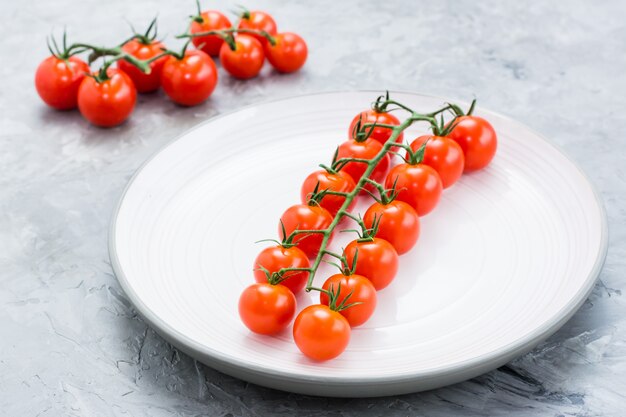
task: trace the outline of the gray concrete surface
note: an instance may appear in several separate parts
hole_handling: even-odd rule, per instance
[[[272,11],[281,29],[297,31],[308,41],[311,56],[303,72],[281,77],[266,69],[260,78],[244,83],[222,74],[218,88],[209,102],[194,108],[181,108],[165,100],[162,93],[141,97],[131,121],[107,131],[90,126],[75,112],[59,113],[45,108],[34,91],[33,78],[37,63],[47,55],[44,36],[67,25],[70,38],[112,45],[128,34],[126,19],[141,27],[159,12],[161,32],[170,45],[194,7],[193,2],[108,0],[4,1],[0,3],[0,310],[0,416],[248,416],[263,415],[344,416],[497,416],[624,416],[626,388],[626,302],[621,292],[626,284],[626,116],[626,2],[620,0],[551,2],[507,1],[356,2],[254,1],[247,6]],[[113,207],[130,175],[150,154],[187,129],[215,115],[264,100],[303,93],[339,89],[387,89],[410,90],[463,99],[478,96],[480,105],[514,117],[554,140],[583,167],[603,195],[609,217],[610,247],[606,264],[591,297],[565,327],[530,354],[479,378],[435,391],[399,397],[355,400],[314,398],[260,388],[211,370],[169,346],[139,319],[111,272],[107,251],[107,229]],[[235,2],[219,4],[220,9],[231,10]]]

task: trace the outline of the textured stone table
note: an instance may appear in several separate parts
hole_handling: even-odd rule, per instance
[[[0,416],[128,416],[287,415],[337,416],[384,415],[471,416],[494,415],[577,416],[624,415],[626,407],[626,302],[622,294],[626,271],[626,2],[620,0],[559,2],[433,1],[411,5],[391,2],[255,2],[249,5],[271,11],[282,28],[300,32],[310,44],[310,58],[303,72],[279,77],[267,68],[259,79],[240,83],[221,73],[219,86],[207,104],[184,109],[165,100],[162,93],[142,97],[130,122],[107,131],[88,125],[77,112],[60,113],[49,110],[37,99],[32,80],[37,63],[46,56],[45,37],[53,28],[58,34],[66,24],[72,39],[113,44],[128,34],[125,18],[142,27],[158,12],[161,32],[170,38],[184,27],[186,17],[194,10],[193,2],[107,1],[0,2],[2,29],[0,77]],[[107,229],[114,205],[131,174],[151,154],[185,130],[217,114],[268,99],[302,93],[343,89],[411,90],[464,99],[477,95],[480,105],[514,117],[554,140],[584,168],[603,196],[609,217],[610,245],[607,261],[591,297],[565,327],[529,354],[500,369],[470,381],[430,392],[393,398],[351,400],[314,398],[257,387],[207,368],[169,346],[138,317],[113,276],[107,253]],[[233,9],[232,2],[220,8]]]

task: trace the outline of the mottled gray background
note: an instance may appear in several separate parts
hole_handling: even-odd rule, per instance
[[[621,291],[626,283],[626,116],[626,2],[621,0],[544,2],[512,1],[346,2],[332,1],[248,2],[249,7],[266,9],[274,15],[281,29],[298,31],[309,43],[310,57],[303,72],[281,77],[266,69],[260,78],[240,83],[220,72],[220,84],[209,102],[194,108],[179,108],[161,95],[142,96],[129,123],[107,131],[88,125],[77,112],[58,113],[45,108],[33,89],[34,68],[47,54],[44,36],[67,25],[71,39],[113,44],[129,34],[125,18],[143,27],[158,11],[162,32],[170,38],[181,30],[194,7],[192,1],[105,0],[1,1],[0,11],[0,414],[8,416],[129,416],[282,415],[345,416],[367,415],[480,416],[486,415],[587,416],[624,415],[626,386],[626,303]],[[185,130],[217,114],[276,97],[336,89],[388,89],[411,90],[464,99],[477,95],[480,105],[514,117],[554,140],[584,168],[604,198],[609,218],[610,246],[606,264],[590,299],[563,329],[529,354],[500,369],[470,381],[430,392],[393,398],[365,399],[320,399],[260,388],[211,370],[170,347],[135,314],[112,273],[107,251],[107,229],[114,205],[131,174],[149,155]],[[234,3],[218,5],[228,11]]]

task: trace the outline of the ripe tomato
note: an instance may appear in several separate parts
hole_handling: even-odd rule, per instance
[[[385,180],[385,188],[392,188],[395,182],[398,191],[397,200],[403,201],[409,204],[416,211],[419,216],[424,216],[434,209],[440,199],[442,191],[442,183],[440,178],[436,171],[431,167],[422,163],[413,165],[405,163],[396,166],[390,171]]]
[[[35,77],[35,84],[37,92],[43,101],[49,106],[59,110],[67,110],[77,108],[77,99],[79,87],[84,78],[86,73],[89,73],[89,66],[82,60],[74,56],[67,58],[67,64],[64,60],[52,55],[41,62],[37,69]]]
[[[388,286],[397,274],[398,266],[398,254],[392,245],[387,241],[383,239],[375,237],[372,241],[361,241],[355,240],[349,243],[344,250],[347,265],[352,265],[355,254],[358,251],[355,273],[363,276],[369,279],[378,291]]]
[[[382,145],[374,139],[369,138],[362,142],[350,139],[339,146],[337,156],[338,159],[345,158],[373,159],[382,149]],[[367,168],[367,164],[359,162],[350,162],[340,169],[351,176],[356,184],[359,181]],[[390,165],[390,157],[387,153],[376,166],[370,176],[372,180],[380,182],[384,179]],[[370,183],[364,187],[373,192],[375,189]]]
[[[212,93],[217,83],[218,75],[217,69],[215,64],[209,56],[203,52],[198,50],[186,50],[183,59],[179,59],[174,56],[169,56],[163,66],[161,77],[161,83],[165,92],[171,100],[181,105],[188,106],[193,106],[204,102]]]
[[[367,228],[372,228],[375,216],[379,221],[376,236],[389,242],[396,250],[399,255],[403,254],[409,251],[416,243],[419,237],[420,231],[419,217],[413,208],[403,201],[395,200],[387,204],[383,204],[376,202],[370,206],[364,214],[363,220]]]
[[[351,294],[345,304],[361,303],[339,311],[339,313],[347,319],[351,327],[362,325],[371,317],[374,312],[377,302],[377,298],[376,289],[370,280],[363,276],[354,274],[348,276],[341,274],[335,274],[328,278],[323,285],[323,290],[339,291],[338,297],[336,303],[337,305],[341,304],[348,295]],[[329,297],[325,292],[320,292],[320,303],[324,305],[329,305]]]
[[[265,268],[271,274],[275,273],[284,268],[310,268],[310,263],[308,257],[304,252],[295,246],[287,247],[278,245],[273,247],[269,247],[260,252],[254,262],[254,277],[257,282],[262,283],[267,282],[267,276],[260,267]],[[288,288],[295,294],[301,291],[305,286],[309,276],[309,272],[305,271],[295,271],[284,274],[285,279],[280,284]]]
[[[348,345],[350,339],[351,329],[349,324],[346,318],[336,311],[332,310],[327,306],[317,304],[309,306],[302,310],[297,316],[294,323],[293,332],[294,340],[297,346],[303,354],[312,359],[319,361],[323,361],[333,359],[342,353]]]
[[[85,77],[81,83],[78,93],[78,106],[81,113],[86,119],[95,125],[102,127],[112,127],[120,124],[127,119],[132,112],[135,106],[137,93],[132,81],[127,74],[120,70],[113,68],[108,68],[107,73],[108,78],[100,83],[91,77]]]
[[[464,168],[464,156],[461,147],[454,141],[446,137],[427,135],[418,137],[409,145],[413,151],[417,151],[427,139],[427,142],[422,163],[435,169],[439,175],[444,189],[449,187],[455,183],[461,176]]]
[[[341,170],[336,173],[331,173],[323,169],[311,173],[305,180],[301,188],[301,201],[306,204],[309,200],[316,187],[318,187],[318,192],[325,190],[348,193],[354,190],[356,185],[351,176]],[[319,201],[319,205],[327,210],[334,217],[345,201],[345,197],[337,195],[326,195]],[[357,200],[353,199],[352,203],[348,208],[350,211],[354,206]]]
[[[400,121],[395,116],[388,112],[378,112],[372,109],[359,113],[352,121],[350,125],[349,132],[351,138],[357,122],[361,119],[361,124],[372,123],[395,125],[399,125]],[[391,129],[380,127],[376,127],[370,135],[369,138],[376,140],[384,145],[390,137],[392,133]],[[396,138],[396,143],[402,143],[403,139],[403,132]]]
[[[296,309],[296,300],[294,294],[286,287],[282,285],[272,285],[268,283],[255,283],[246,288],[242,293],[239,300],[239,311],[240,317],[244,324],[253,332],[266,335],[276,334],[288,326],[294,317]]]
[[[489,122],[480,117],[474,116],[462,116],[457,119],[457,123],[453,130],[447,135],[452,139],[458,143],[462,149],[465,157],[465,172],[475,171],[483,168],[488,165],[495,155],[497,148],[497,136],[495,131]]]
[[[235,49],[233,50],[226,42],[222,45],[219,55],[222,65],[226,71],[236,78],[241,79],[249,79],[257,76],[262,68],[265,59],[262,45],[258,40],[251,36],[241,34],[234,37],[235,41]]]
[[[299,35],[288,32],[274,35],[275,45],[271,45],[267,40],[264,46],[267,58],[271,65],[278,71],[284,73],[290,73],[299,70],[304,64],[307,58],[308,52],[307,46],[305,42]]]
[[[125,72],[131,79],[139,93],[146,93],[156,91],[159,87],[161,83],[161,72],[163,65],[167,59],[167,55],[154,61],[150,65],[152,71],[148,74],[144,73],[137,67],[124,60],[117,61],[118,68]],[[153,41],[148,44],[143,43],[137,40],[131,40],[122,47],[123,51],[141,60],[148,60],[164,52],[160,49],[166,47],[160,41]]]
[[[190,28],[190,33],[192,34],[206,32],[210,31],[227,29],[231,27],[231,22],[225,15],[218,11],[213,10],[209,10],[199,14],[203,22],[192,21]],[[223,39],[216,35],[209,35],[191,38],[194,46],[211,56],[217,56],[220,52],[220,48],[224,42]]]
[[[242,13],[240,21],[238,25],[238,29],[247,29],[267,32],[269,35],[274,36],[277,32],[277,26],[272,16],[262,11],[247,11],[247,10]],[[255,34],[248,34],[254,37],[264,46],[268,41],[264,36]]]
[[[333,216],[324,208],[316,205],[298,204],[287,209],[280,218],[285,229],[287,237],[296,229],[303,230],[322,230],[327,228],[333,222]],[[319,250],[323,237],[322,233],[316,233],[312,234],[298,234],[294,237],[293,241],[308,257],[312,258],[316,256]],[[280,235],[282,232],[282,228],[280,222],[278,228]]]

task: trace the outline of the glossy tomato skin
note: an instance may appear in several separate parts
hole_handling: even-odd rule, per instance
[[[130,77],[139,93],[147,93],[155,91],[160,87],[161,81],[161,73],[163,65],[168,58],[167,56],[158,59],[150,64],[151,72],[148,74],[144,73],[138,68],[124,60],[119,60],[117,63],[118,68],[126,73]],[[137,40],[131,40],[125,44],[122,48],[125,52],[141,60],[145,60],[150,59],[162,53],[162,48],[166,48],[161,42],[155,41],[149,44],[145,44]]]
[[[361,124],[372,123],[395,125],[399,125],[400,121],[392,114],[388,112],[378,112],[372,109],[370,109],[360,113],[356,116],[355,116],[350,125],[349,131],[349,135],[351,138],[356,125],[361,118]],[[392,130],[387,128],[380,127],[376,127],[370,135],[369,138],[373,139],[384,145],[392,134]],[[402,143],[404,137],[402,132],[396,139],[396,143]]]
[[[332,311],[329,307],[317,304],[309,306],[302,310],[296,317],[293,328],[293,334],[294,340],[297,346],[304,355],[316,361],[324,361],[332,359],[340,355],[346,348],[350,340],[351,330],[350,326],[346,318],[336,311]]]
[[[303,230],[322,230],[327,228],[332,223],[333,219],[332,215],[325,209],[317,205],[297,204],[287,209],[280,218],[285,229],[287,237],[296,229]],[[323,234],[297,234],[293,240],[297,247],[305,253],[310,258],[316,257],[323,239]],[[278,228],[279,234],[282,234],[282,228],[280,222]],[[332,234],[328,242],[329,244],[332,239]]]
[[[335,274],[328,278],[323,285],[323,290],[329,290],[334,292],[339,291],[339,296],[337,300],[337,306],[350,294],[350,296],[346,302],[346,305],[353,303],[360,303],[338,312],[348,320],[351,327],[359,326],[363,324],[371,317],[375,310],[377,302],[377,296],[376,289],[369,279],[360,275],[355,274],[347,276],[342,274]],[[324,305],[329,305],[329,298],[326,293],[320,292],[320,303]]]
[[[192,21],[190,28],[190,33],[193,34],[216,30],[228,29],[232,26],[230,21],[225,15],[218,11],[214,10],[209,10],[201,13],[202,23]],[[205,36],[192,38],[194,46],[209,55],[215,57],[219,55],[220,49],[224,41],[218,36],[214,35]]]
[[[216,66],[212,59],[205,53],[199,50],[187,50],[182,60],[172,56],[168,57],[162,68],[161,83],[164,91],[175,103],[186,106],[193,106],[204,102],[212,93],[216,86],[218,78],[218,74]]]
[[[225,70],[234,77],[243,80],[256,77],[259,73],[263,65],[265,57],[262,45],[258,40],[251,36],[245,35],[237,35],[235,38],[235,50],[232,50],[228,44],[224,43],[220,50],[220,60]]]
[[[265,12],[261,11],[251,11],[244,14],[241,19],[238,26],[239,29],[248,29],[267,32],[269,35],[274,36],[277,34],[277,26],[272,16]],[[247,34],[254,37],[263,45],[269,42],[263,35]]]
[[[296,308],[296,300],[294,294],[286,287],[282,285],[272,285],[268,283],[255,283],[246,288],[242,293],[239,300],[239,311],[240,317],[243,322],[252,332],[265,335],[270,335],[278,333],[287,327],[291,322],[295,314]]]
[[[399,260],[397,252],[391,244],[383,239],[375,237],[372,241],[368,241],[360,242],[356,240],[348,244],[344,250],[344,254],[348,265],[352,265],[355,255],[358,249],[358,254],[355,273],[363,276],[371,281],[376,290],[380,290],[388,286],[393,280],[397,273]]]
[[[281,245],[269,247],[260,252],[254,262],[254,277],[257,282],[262,283],[267,282],[267,277],[260,267],[267,269],[270,275],[284,268],[310,268],[310,263],[308,257],[303,251],[296,247],[285,247]],[[286,279],[279,283],[291,290],[294,294],[298,294],[306,285],[309,276],[309,272],[303,271],[298,272],[293,272],[285,275]]]
[[[398,194],[396,199],[407,203],[416,211],[419,216],[423,216],[432,211],[439,202],[443,188],[441,180],[434,168],[424,164],[399,164],[392,169],[387,176],[385,182],[385,187],[389,188],[393,187],[395,181]]]
[[[375,217],[380,219],[376,236],[389,242],[396,250],[399,255],[406,253],[412,249],[418,240],[420,232],[420,224],[419,217],[414,209],[406,203],[398,200],[394,200],[388,204],[374,203],[368,208],[363,217],[366,227],[371,228],[374,222]]]
[[[76,108],[79,87],[84,78],[86,73],[89,73],[89,66],[82,60],[74,56],[67,59],[69,65],[63,60],[54,56],[50,56],[42,61],[38,67],[35,76],[35,84],[37,92],[43,101],[49,106],[58,110],[67,110]]]
[[[299,70],[305,63],[308,55],[308,51],[306,43],[299,35],[289,32],[278,34],[274,37],[276,44],[272,46],[269,42],[265,42],[264,47],[267,58],[271,65],[278,71],[282,73],[290,73]]]
[[[351,176],[342,171],[335,173],[330,173],[323,169],[311,173],[305,180],[301,188],[301,200],[305,205],[309,200],[317,185],[319,184],[318,188],[318,192],[324,190],[349,193],[355,189],[355,183]],[[319,201],[319,205],[327,210],[334,217],[345,201],[345,197],[336,195],[326,195]],[[351,210],[357,201],[354,198],[347,210]]]
[[[491,124],[486,120],[477,116],[462,116],[457,119],[457,124],[448,136],[459,144],[463,151],[465,158],[465,164],[464,171],[469,172],[481,169],[488,165],[495,155],[497,148],[497,136],[495,131]]]
[[[85,77],[81,83],[78,93],[78,106],[81,113],[86,119],[96,126],[105,127],[112,127],[120,124],[126,120],[132,112],[135,106],[137,93],[133,83],[126,73],[118,69],[113,68],[109,68],[107,72],[109,79],[102,82],[98,82],[90,77]]]
[[[455,183],[462,175],[464,168],[465,160],[463,151],[457,142],[449,138],[439,136],[426,135],[418,137],[409,145],[413,151],[417,151],[427,139],[427,142],[422,163],[431,167],[439,174],[443,188],[446,189]]]
[[[346,158],[372,159],[381,151],[383,146],[376,140],[369,138],[361,143],[351,139],[339,145],[337,159]],[[367,168],[367,164],[356,162],[348,162],[341,170],[351,176],[356,184],[359,181]],[[377,165],[369,177],[376,182],[382,182],[389,169],[390,163],[390,159],[389,154],[386,154]],[[366,184],[365,188],[373,192],[376,189],[370,184]]]

